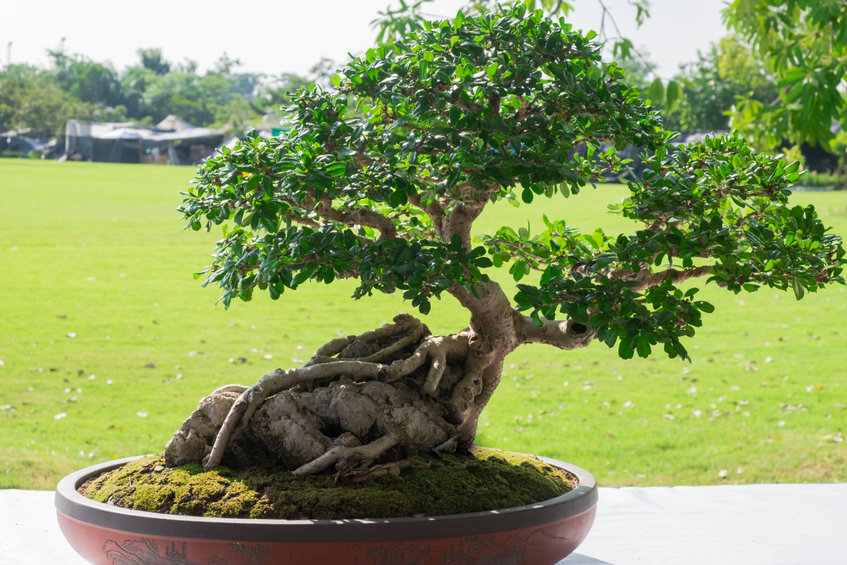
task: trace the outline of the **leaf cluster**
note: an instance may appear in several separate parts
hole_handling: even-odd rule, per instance
[[[532,238],[526,229],[503,228],[485,240],[496,266],[512,261],[509,273],[519,282],[531,268],[541,272],[538,285],[518,284],[517,306],[537,319],[555,319],[560,312],[598,330],[598,337],[611,347],[617,343],[621,357],[650,354],[651,348],[660,343],[671,357],[688,355],[679,338],[692,335],[701,322],[701,313],[714,310],[708,302],[695,300],[696,286],[683,290],[678,284],[697,276],[736,292],[756,290],[763,286],[781,289],[792,288],[798,299],[832,281],[843,283],[844,250],[840,236],[828,233],[813,208],[788,205],[789,186],[799,178],[798,164],[754,153],[738,135],[715,138],[675,149],[661,148],[645,162],[648,167],[642,179],[629,182],[631,196],[613,210],[643,225],[634,234],[609,237],[599,230],[583,235],[562,222],[545,220],[547,229]]]

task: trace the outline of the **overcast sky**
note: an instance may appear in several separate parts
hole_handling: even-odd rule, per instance
[[[0,63],[28,63],[46,67],[48,63],[47,49],[59,49],[63,41],[66,52],[82,54],[98,62],[110,62],[118,71],[138,62],[137,49],[160,47],[166,59],[176,63],[188,59],[198,62],[201,71],[210,67],[224,52],[243,63],[241,70],[275,75],[285,72],[304,74],[323,56],[343,63],[350,52],[357,54],[373,45],[375,34],[370,23],[389,3],[396,6],[397,0],[176,0],[147,0],[135,4],[109,0],[17,0],[7,6],[0,21]],[[667,79],[675,73],[680,63],[694,61],[697,54],[726,33],[720,18],[721,0],[651,0],[652,16],[640,30],[634,24],[634,11],[626,0],[602,0],[618,21],[622,33],[659,65],[659,74]],[[576,10],[571,19],[575,26],[585,30],[598,28],[601,20],[600,0],[574,0]],[[466,0],[436,0],[426,9],[435,16],[451,17]]]

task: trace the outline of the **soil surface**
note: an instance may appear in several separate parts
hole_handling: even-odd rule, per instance
[[[122,507],[162,513],[216,517],[304,519],[353,519],[445,515],[507,508],[540,502],[563,494],[577,486],[577,478],[533,457],[483,448],[473,448],[471,455],[446,455],[440,458],[417,457],[398,477],[394,472],[364,481],[337,480],[332,474],[298,477],[277,468],[257,467],[237,471],[222,467],[205,473],[198,463],[169,469],[160,455],[146,456],[86,482],[79,490],[83,495],[98,501]]]

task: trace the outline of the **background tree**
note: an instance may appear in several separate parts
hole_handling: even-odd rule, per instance
[[[353,296],[398,292],[424,314],[434,298],[452,299],[468,313],[468,327],[448,336],[434,336],[416,319],[403,315],[384,328],[327,342],[303,368],[273,371],[251,387],[227,386],[206,399],[165,449],[171,464],[204,457],[207,468],[259,446],[301,473],[317,472],[336,463],[348,471],[387,458],[398,460],[419,450],[469,447],[474,439],[478,417],[498,386],[505,356],[524,344],[539,343],[570,350],[600,339],[624,358],[649,355],[657,346],[671,357],[688,358],[683,342],[712,310],[689,281],[700,278],[738,293],[763,287],[793,288],[797,297],[841,278],[845,255],[839,237],[828,234],[812,208],[790,207],[788,186],[798,178],[797,165],[755,153],[736,135],[670,151],[660,117],[623,82],[620,68],[602,63],[595,44],[520,4],[482,14],[423,24],[419,31],[349,62],[333,80],[337,92],[309,86],[296,95],[286,135],[266,140],[255,136],[203,164],[180,209],[193,229],[225,226],[203,283],[221,285],[224,305],[264,289],[275,299],[309,281],[328,283],[344,278],[359,281]],[[474,223],[488,204],[502,200],[530,203],[536,198],[565,199],[623,165],[613,150],[631,144],[652,150],[643,179],[629,182],[630,196],[616,211],[636,224],[632,232],[609,237],[600,230],[582,232],[553,216],[538,233],[510,226],[475,238]],[[513,301],[489,274],[494,267],[506,267],[518,285]],[[601,153],[598,147],[607,141],[614,148]]]
[[[666,114],[666,126],[681,131],[728,131],[730,127],[730,118],[733,108],[744,101],[751,101],[766,105],[777,98],[776,77],[769,73],[748,46],[734,34],[723,38],[706,53],[699,53],[697,61],[683,66],[681,72],[675,79],[681,86],[680,102],[674,110]],[[753,137],[756,122],[740,121],[737,115],[732,124],[733,128]]]
[[[171,64],[163,58],[162,50],[158,48],[143,48],[136,51],[141,60],[142,67],[151,71],[157,75],[165,75],[171,71]]]
[[[224,54],[215,65],[214,69],[202,75],[198,75],[188,67],[180,67],[176,70],[163,74],[154,74],[149,69],[136,67],[127,72],[125,84],[141,94],[138,107],[141,112],[157,122],[172,114],[196,126],[221,126],[227,124],[239,127],[259,117],[251,109],[249,104],[254,99],[261,80],[261,75],[249,73],[235,73],[234,69],[241,63],[231,59]]]
[[[120,83],[116,72],[110,67],[90,60],[80,55],[69,55],[62,51],[49,51],[53,64],[53,71],[60,87],[74,97],[84,102],[106,106],[116,106],[122,103]]]
[[[160,76],[154,71],[142,65],[135,65],[127,68],[122,75],[121,80],[121,88],[123,95],[124,105],[127,109],[128,116],[143,122],[152,123],[152,117],[149,117],[150,108],[147,105],[148,101],[145,98],[145,94],[150,86],[158,81]]]
[[[67,117],[74,115],[92,115],[92,109],[86,104],[63,91],[56,82],[54,76],[48,72],[29,65],[10,65],[0,72],[0,131],[12,130],[25,131],[32,137],[49,137],[57,135],[63,130]]]
[[[261,122],[267,109],[252,104],[268,82],[262,74],[236,72],[240,62],[223,55],[209,72],[198,74],[196,64],[189,61],[176,65],[165,59],[160,49],[148,48],[138,50],[139,62],[119,73],[107,65],[92,61],[82,55],[51,51],[51,68],[44,70],[26,65],[12,65],[0,71],[0,128],[27,130],[33,135],[43,137],[60,135],[68,119],[103,121],[136,121],[152,125],[172,114],[197,126],[226,127],[238,135]],[[290,87],[295,89],[307,81],[303,79]],[[274,106],[274,113],[279,115],[279,108]]]
[[[734,0],[725,8],[724,17],[727,25],[749,42],[768,70],[777,76],[779,89],[777,98],[765,101],[747,99],[738,104],[735,115],[742,124],[757,124],[755,132],[759,141],[766,146],[777,146],[787,139],[796,144],[806,141],[828,147],[835,135],[833,125],[847,126],[847,114],[842,91],[847,72],[847,12],[843,2],[838,0]]]

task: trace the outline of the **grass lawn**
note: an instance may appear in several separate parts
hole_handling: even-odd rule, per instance
[[[249,385],[271,369],[301,364],[318,345],[340,334],[357,333],[378,326],[407,308],[397,296],[377,296],[356,302],[349,299],[353,284],[309,285],[274,302],[263,296],[226,310],[215,304],[217,289],[202,289],[191,273],[203,267],[218,233],[184,232],[176,207],[194,170],[174,167],[0,160],[0,488],[53,488],[61,475],[87,464],[127,455],[158,452],[203,395],[231,381]],[[843,440],[847,418],[846,290],[838,286],[797,301],[789,294],[768,290],[737,296],[712,287],[700,293],[718,307],[688,346],[693,364],[658,357],[623,361],[601,343],[572,353],[532,346],[516,352],[508,359],[503,383],[481,419],[478,444],[554,456],[589,468],[603,485],[708,484],[847,480],[847,445]],[[617,231],[631,227],[604,212],[607,203],[621,199],[625,187],[613,185],[587,191],[576,198],[516,209],[507,205],[491,208],[480,222],[482,230],[504,222],[538,224],[542,213],[564,217],[573,225]],[[798,203],[812,202],[838,233],[847,234],[847,193],[806,192],[795,195]],[[452,299],[444,299],[425,320],[436,333],[456,331],[467,323],[465,314]]]

